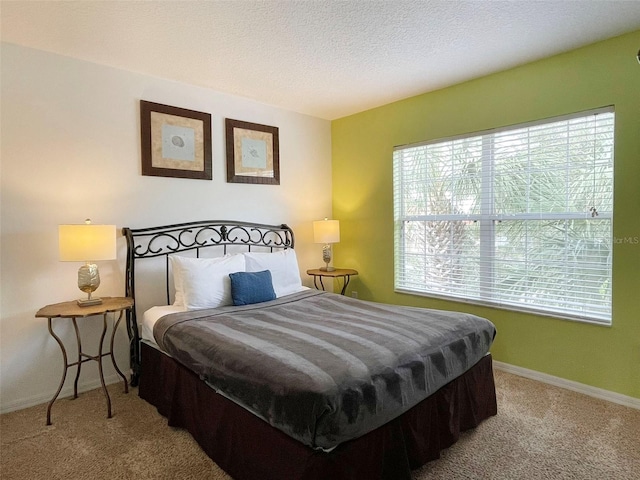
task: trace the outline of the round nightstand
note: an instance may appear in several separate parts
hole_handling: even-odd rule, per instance
[[[125,311],[133,307],[133,299],[123,297],[103,297],[101,304],[83,307],[79,306],[76,301],[72,301],[45,306],[38,311],[35,316],[39,318],[47,318],[49,332],[59,345],[63,356],[64,368],[62,378],[57,391],[47,407],[47,425],[51,425],[51,408],[61,391],[65,381],[68,368],[77,365],[77,371],[74,383],[74,399],[78,396],[77,389],[82,363],[89,361],[98,361],[100,379],[107,402],[107,418],[111,418],[111,401],[105,384],[102,365],[102,357],[109,355],[115,369],[123,380],[126,394],[128,391],[128,383],[126,377],[117,366],[113,352],[113,348],[115,333]],[[86,354],[82,350],[81,340],[77,323],[77,319],[96,315],[103,315],[103,327],[99,342],[98,354],[94,356]],[[66,350],[62,341],[53,331],[52,318],[71,318],[76,335],[78,361],[69,363]],[[111,312],[119,312],[119,316],[113,327],[111,335],[109,351],[103,353],[103,344],[107,329],[107,314]]]
[[[350,281],[350,277],[358,274],[357,270],[349,269],[345,269],[337,268],[332,271],[326,271],[318,269],[309,269],[306,273],[311,276],[313,276],[314,284],[315,288],[318,289],[317,280],[319,278],[320,285],[322,290],[324,290],[323,277],[336,278],[343,278],[343,286],[341,290],[341,294],[344,295],[347,287]]]

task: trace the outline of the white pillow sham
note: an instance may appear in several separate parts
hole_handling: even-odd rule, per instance
[[[176,290],[176,306],[179,296],[177,291],[180,286],[184,307],[189,310],[193,310],[232,305],[230,273],[245,271],[245,257],[240,254],[226,256],[214,258],[198,258],[171,256],[170,260],[174,278],[174,286]]]
[[[277,298],[286,295],[301,291],[305,289],[302,285],[296,253],[293,249],[287,249],[275,252],[247,252],[243,253],[247,272],[257,272],[265,270],[270,270],[272,277],[273,287]]]
[[[182,271],[179,267],[175,267],[173,259],[177,257],[177,255],[169,256],[170,265],[173,280],[173,284],[175,292],[173,306],[183,306],[184,304],[183,286],[182,277]]]

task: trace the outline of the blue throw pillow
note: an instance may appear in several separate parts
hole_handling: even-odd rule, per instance
[[[272,282],[271,272],[267,270],[256,272],[238,272],[229,274],[231,282],[231,294],[234,305],[246,305],[264,302],[276,299],[276,297]]]

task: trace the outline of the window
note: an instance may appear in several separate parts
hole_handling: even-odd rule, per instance
[[[611,281],[612,247],[614,118],[613,107],[550,120],[415,145],[396,147],[394,151],[395,289],[402,292],[439,296],[603,324],[611,324]]]

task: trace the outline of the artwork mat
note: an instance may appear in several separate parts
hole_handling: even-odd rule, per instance
[[[170,115],[158,112],[152,111],[151,116],[152,142],[152,166],[158,168],[168,168],[184,170],[204,171],[204,150],[202,146],[204,140],[203,135],[203,122],[200,120]],[[191,129],[195,132],[192,147],[194,154],[193,160],[182,160],[174,158],[169,158],[164,155],[164,145],[166,140],[165,131],[167,126],[177,127]]]

